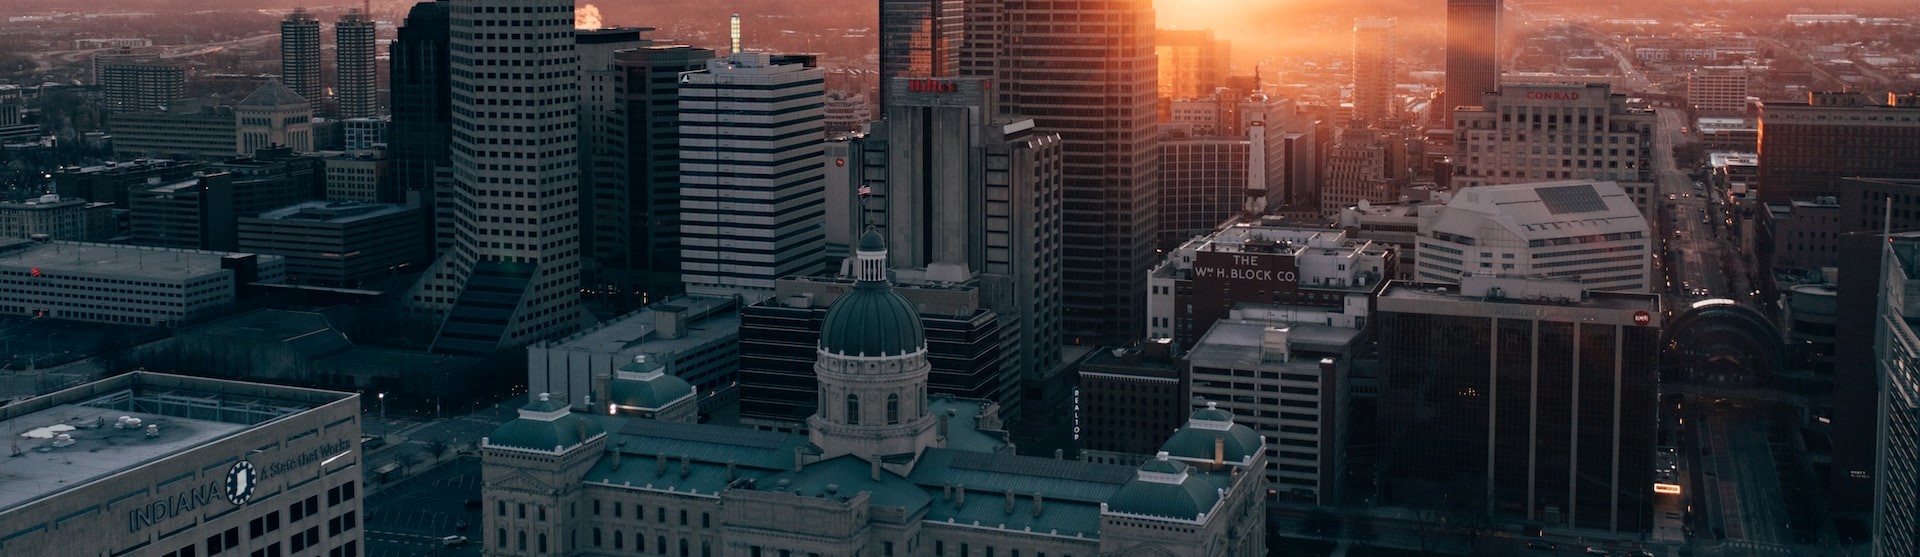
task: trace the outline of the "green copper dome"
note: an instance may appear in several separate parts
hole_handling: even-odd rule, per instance
[[[906,299],[892,289],[885,277],[886,249],[881,234],[869,229],[863,236],[856,252],[858,280],[854,289],[834,302],[823,319],[818,348],[829,353],[856,356],[897,356],[923,350],[926,345],[923,328],[918,313]]]
[[[604,434],[604,429],[598,422],[580,415],[572,414],[565,403],[551,398],[543,392],[519,410],[519,417],[505,422],[483,439],[483,445],[540,451],[562,452]]]
[[[1190,474],[1188,466],[1181,462],[1169,460],[1167,453],[1162,452],[1155,458],[1144,463],[1137,473],[1137,477],[1127,482],[1106,501],[1105,510],[1111,512],[1186,520],[1196,520],[1204,513],[1211,511],[1220,498],[1218,488],[1199,476]]]
[[[609,402],[616,405],[645,410],[658,410],[671,403],[694,393],[693,387],[683,379],[665,373],[663,364],[642,355],[636,357],[635,361],[622,366],[611,381]]]
[[[1162,445],[1161,450],[1177,457],[1211,461],[1216,457],[1216,443],[1222,461],[1237,463],[1264,450],[1263,442],[1259,434],[1247,426],[1234,423],[1232,414],[1210,402],[1207,408],[1196,410],[1186,425],[1178,430]]]

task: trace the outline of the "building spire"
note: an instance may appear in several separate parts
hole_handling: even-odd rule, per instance
[[[868,226],[861,239],[856,250],[856,278],[859,283],[865,284],[870,283],[882,285],[887,284],[887,260],[888,254],[883,236],[878,232],[876,227]]]

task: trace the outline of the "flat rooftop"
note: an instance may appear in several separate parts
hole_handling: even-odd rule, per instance
[[[303,202],[263,212],[257,218],[263,220],[306,221],[345,224],[406,213],[413,208],[404,205],[355,201],[331,201],[317,200]]]
[[[0,243],[0,267],[40,269],[49,272],[66,272],[105,275],[134,276],[166,280],[181,280],[204,276],[220,271],[222,258],[236,253],[79,242],[33,242],[26,239]],[[258,255],[263,259],[279,259],[276,255]]]
[[[0,458],[0,512],[136,468],[177,453],[191,450],[354,395],[333,392],[141,372],[132,373],[68,389],[0,408],[0,427],[8,432],[10,458]],[[122,416],[138,420],[137,426],[122,420]],[[154,426],[154,435],[149,436],[148,426]]]
[[[1339,350],[1352,343],[1362,334],[1362,330],[1307,323],[1286,323],[1262,321],[1231,321],[1223,319],[1215,323],[1187,354],[1188,360],[1217,362],[1231,361],[1244,366],[1262,365],[1262,346],[1266,329],[1270,327],[1284,327],[1289,329],[1288,344],[1290,351],[1316,353]],[[1319,356],[1303,356],[1281,365],[1318,365]]]
[[[711,343],[722,335],[737,334],[740,323],[739,310],[732,297],[680,296],[607,321],[593,328],[549,344],[546,348],[553,350],[614,354],[627,358],[644,353],[664,356],[681,353]],[[667,339],[657,334],[658,310],[684,310],[686,319],[684,335],[676,339]]]
[[[1507,297],[1491,298],[1471,293],[1462,294],[1459,286],[1390,281],[1379,295],[1379,299],[1415,300],[1495,303],[1522,306],[1567,307],[1625,310],[1643,309],[1656,312],[1659,308],[1659,294],[1604,291],[1585,291],[1581,298],[1569,298],[1566,302],[1526,297]]]

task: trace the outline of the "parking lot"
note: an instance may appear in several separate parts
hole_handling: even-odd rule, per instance
[[[468,508],[467,501],[480,499],[482,480],[479,460],[474,457],[463,457],[380,490],[379,496],[367,498],[365,528],[368,557],[447,557],[480,555],[481,517],[479,508]],[[468,536],[475,540],[457,547],[445,547],[441,538],[452,535]]]

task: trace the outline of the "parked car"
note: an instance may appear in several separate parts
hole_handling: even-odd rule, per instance
[[[1557,551],[1557,545],[1549,541],[1538,539],[1526,541],[1526,547],[1529,549],[1543,551]]]

